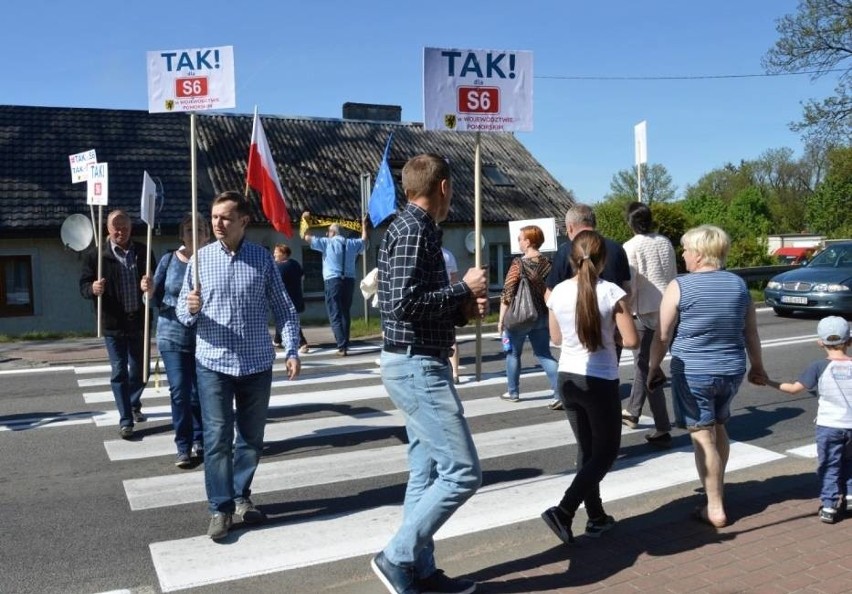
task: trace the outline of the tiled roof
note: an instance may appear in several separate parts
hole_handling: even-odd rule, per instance
[[[71,185],[68,155],[95,148],[99,161],[110,162],[110,208],[125,208],[137,222],[143,169],[162,180],[166,200],[159,219],[163,225],[176,225],[190,206],[190,119],[188,114],[149,114],[143,111],[0,106],[0,233],[31,234],[56,230],[69,214],[88,213],[85,183]],[[399,169],[406,159],[421,152],[436,152],[449,158],[453,169],[454,197],[449,223],[473,221],[474,134],[425,131],[417,124],[261,116],[293,219],[306,209],[316,214],[354,219],[360,218],[360,175],[365,172],[375,176],[389,133],[395,133],[389,157],[396,177],[398,206],[404,201],[398,177]],[[499,223],[514,219],[561,215],[572,202],[572,197],[530,154],[512,134],[483,134],[481,140],[482,163],[495,165],[514,185],[499,186],[482,176],[482,218],[484,223]],[[202,115],[197,115],[197,141],[199,210],[205,210],[215,192],[231,189],[243,191],[252,124],[252,115]],[[258,223],[267,224],[261,210],[255,207],[254,218]]]
[[[190,185],[189,118],[179,114],[149,114],[143,111],[0,106],[0,234],[37,234],[58,229],[66,217],[75,213],[89,214],[85,182],[72,185],[68,156],[95,148],[99,162],[109,162],[109,209],[124,208],[138,221],[140,206],[141,185],[144,169],[162,181],[165,197],[162,218],[164,223],[178,222],[189,205]],[[199,177],[199,195],[212,193],[213,189],[206,175]],[[204,162],[204,155],[199,155],[199,163]]]

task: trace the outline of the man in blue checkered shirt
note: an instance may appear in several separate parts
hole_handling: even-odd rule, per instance
[[[487,309],[487,283],[484,269],[470,268],[460,282],[448,282],[437,224],[447,219],[452,193],[449,164],[439,155],[425,154],[410,159],[402,170],[402,183],[409,202],[389,227],[379,249],[378,293],[385,342],[381,358],[382,381],[393,402],[402,411],[406,424],[410,473],[406,492],[402,525],[387,547],[375,556],[370,565],[390,593],[404,594],[434,592],[463,594],[475,591],[476,582],[447,577],[435,564],[433,535],[481,485],[481,471],[478,457],[452,377],[448,358],[455,339],[454,325],[464,325],[470,317],[483,316]]]
[[[184,324],[196,326],[197,379],[204,427],[205,483],[211,517],[207,535],[215,541],[226,537],[235,513],[246,525],[265,521],[265,514],[250,500],[250,488],[261,454],[275,355],[268,329],[268,313],[271,308],[285,351],[288,377],[292,380],[299,374],[299,318],[268,250],[245,239],[245,231],[250,218],[249,204],[238,192],[228,191],[217,195],[212,204],[212,228],[217,241],[199,250],[189,263],[176,310],[177,317]],[[200,289],[194,285],[197,265]],[[234,437],[235,420],[237,427],[236,441]]]

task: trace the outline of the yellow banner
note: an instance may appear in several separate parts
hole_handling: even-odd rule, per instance
[[[338,218],[324,217],[313,215],[301,218],[299,230],[301,236],[304,236],[308,229],[312,227],[326,227],[336,223],[340,227],[348,229],[357,233],[361,233],[362,229],[361,221],[355,221]]]

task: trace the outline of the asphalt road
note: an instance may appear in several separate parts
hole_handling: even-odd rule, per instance
[[[251,544],[248,532],[211,555],[207,543],[190,538],[205,534],[208,516],[204,502],[166,503],[143,509],[132,509],[125,481],[199,473],[174,468],[172,452],[129,459],[114,459],[105,445],[117,441],[116,425],[92,422],[115,408],[110,402],[85,402],[84,395],[110,389],[101,382],[107,372],[86,374],[74,369],[52,369],[0,374],[0,493],[6,518],[0,548],[0,593],[101,592],[120,590],[157,593],[165,586],[155,567],[151,544],[176,542],[173,553],[191,565],[194,547],[202,564],[219,565]],[[371,426],[362,415],[385,416],[393,407],[383,395],[375,364],[376,352],[367,348],[342,361],[325,352],[308,355],[302,382],[274,389],[272,395],[291,396],[294,404],[270,409],[264,464],[306,461],[317,478],[258,493],[252,498],[269,514],[271,528],[257,538],[293,527],[290,539],[310,538],[328,518],[356,518],[367,510],[397,505],[402,499],[406,476],[388,462],[387,451],[403,442],[404,432],[400,425]],[[809,395],[792,397],[767,388],[744,384],[736,399],[729,431],[734,440],[779,454],[812,443],[816,400]],[[242,578],[189,589],[198,592],[378,592],[363,554],[342,555],[339,561],[281,569],[246,567]],[[758,315],[765,365],[772,379],[788,380],[821,352],[815,345],[816,320],[777,318],[770,311]],[[517,556],[542,537],[538,519],[511,523],[485,531],[469,530],[439,544],[439,553],[458,570],[473,570],[482,556]],[[495,488],[512,481],[557,475],[573,468],[575,447],[559,442],[552,446],[518,452],[513,446],[483,460],[486,487]],[[521,394],[538,397],[540,405],[483,413],[469,418],[474,435],[518,429],[528,433],[561,420],[568,430],[563,415],[546,409],[546,380],[526,354]],[[467,409],[495,402],[506,386],[497,378],[504,368],[498,340],[483,340],[484,372],[496,378],[478,386],[466,381],[460,392]],[[273,427],[286,429],[289,423],[314,420],[322,422],[343,418],[343,430],[319,430],[282,439],[268,439]],[[622,499],[615,507],[623,517],[653,500],[666,499],[673,490],[694,489],[687,475],[682,485]],[[171,430],[165,416],[138,425],[138,448],[165,441]],[[650,454],[640,430],[623,435],[621,467]],[[342,480],[351,471],[336,454],[374,456],[375,473]],[[463,374],[473,374],[473,342],[462,342]],[[342,546],[355,545],[367,532],[333,532]],[[629,390],[631,366],[621,365],[622,389]],[[145,408],[165,407],[167,398],[151,398]],[[688,436],[678,431],[674,446],[688,447]]]

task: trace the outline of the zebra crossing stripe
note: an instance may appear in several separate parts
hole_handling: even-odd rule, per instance
[[[252,493],[265,493],[354,480],[407,472],[407,445],[399,445],[357,450],[264,463],[259,465],[252,484]],[[509,452],[515,454],[567,446],[576,442],[566,419],[556,422],[477,433],[473,434],[480,460],[503,457]],[[137,479],[130,479],[122,482],[131,510],[159,508],[206,500],[203,471],[166,475]],[[318,474],[317,467],[334,468],[334,472]]]
[[[401,412],[394,408],[388,411],[376,410],[360,414],[350,415],[345,414],[302,420],[285,420],[281,422],[267,422],[265,433],[265,444],[291,440],[324,437],[368,431],[380,428],[404,427],[404,420]],[[174,435],[165,434],[145,437],[138,441],[118,439],[105,441],[104,445],[111,461],[138,459],[175,454]],[[524,393],[524,398],[519,402],[510,402],[494,397],[487,397],[467,400],[463,403],[466,417],[471,418],[487,415],[544,407],[550,398],[550,390]]]
[[[227,555],[222,555],[223,547],[204,536],[154,543],[149,546],[161,589],[166,592],[235,580],[329,562],[377,552],[385,545],[401,522],[401,507],[384,506],[357,512],[326,516],[308,521],[269,525],[260,529],[249,530],[235,529],[227,539]],[[534,519],[546,508],[557,503],[573,475],[548,475],[484,487],[460,509],[435,536],[439,540]],[[620,459],[601,485],[602,499],[610,501],[666,488],[695,480],[694,459],[690,448],[682,448],[661,455],[657,453],[635,458]],[[781,459],[783,455],[750,445],[731,442],[730,472]],[[548,530],[542,525],[542,538],[552,538]],[[341,535],[357,535],[357,538],[341,538]]]

